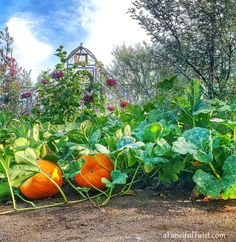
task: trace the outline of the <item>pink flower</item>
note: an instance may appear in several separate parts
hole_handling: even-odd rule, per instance
[[[46,85],[48,82],[48,80],[44,79],[40,81],[42,83],[40,84]]]
[[[117,82],[115,79],[108,79],[107,81],[106,79],[106,84],[110,86],[116,86]]]
[[[10,75],[14,75],[18,72],[13,68],[11,67],[10,70]]]
[[[115,109],[115,106],[111,105],[110,104],[107,108],[107,110],[112,111],[116,110]]]
[[[61,70],[55,70],[51,75],[53,79],[59,79],[63,77],[64,76],[64,72]]]
[[[120,105],[123,109],[124,108],[130,103],[126,100],[125,100],[121,102]]]
[[[20,95],[21,100],[22,99],[26,99],[32,97],[32,93],[28,91],[25,92]]]
[[[83,100],[85,105],[90,103],[94,101],[94,100],[93,96],[89,95],[85,95],[82,100]]]

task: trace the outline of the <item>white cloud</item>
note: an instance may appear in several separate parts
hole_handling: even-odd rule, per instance
[[[20,65],[27,70],[32,70],[32,80],[35,81],[40,71],[40,70],[47,69],[49,66],[50,59],[53,55],[54,51],[53,47],[48,43],[42,41],[37,38],[35,30],[37,23],[32,20],[23,18],[15,17],[11,17],[6,24],[9,28],[10,35],[14,38],[14,48],[13,55],[17,60]]]
[[[107,65],[111,62],[112,58],[111,52],[115,45],[121,45],[124,43],[128,45],[132,45],[138,42],[149,41],[149,37],[139,25],[137,21],[132,19],[127,12],[132,5],[131,0],[89,0],[85,1],[77,0],[73,0],[73,3],[67,9],[63,9],[55,13],[58,20],[55,26],[59,26],[68,33],[64,38],[68,42],[60,44],[66,44],[67,50],[69,52],[80,44],[80,42],[84,42],[84,46],[91,50],[100,61]],[[27,70],[32,70],[32,79],[35,81],[40,71],[52,68],[55,64],[55,57],[52,57],[55,51],[53,40],[47,40],[46,35],[38,35],[47,31],[51,31],[50,25],[46,27],[42,20],[35,19],[29,14],[24,13],[24,15],[16,15],[8,20],[6,24],[9,28],[10,33],[14,40],[14,54],[19,64]],[[81,28],[86,31],[87,36],[81,36]]]
[[[109,64],[112,58],[111,51],[115,45],[121,45],[124,43],[128,45],[132,45],[138,42],[144,41],[149,42],[150,38],[141,27],[136,20],[133,20],[127,13],[128,9],[132,6],[131,0],[91,0],[87,1],[84,1],[81,7],[81,2],[79,9],[81,12],[81,27],[83,27],[88,31],[88,35],[84,42],[84,46],[91,50],[99,60],[105,64]],[[81,11],[83,9],[86,11]],[[97,6],[94,8],[92,7]]]

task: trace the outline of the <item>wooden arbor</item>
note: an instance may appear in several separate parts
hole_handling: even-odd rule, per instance
[[[82,70],[85,69],[89,70],[93,77],[93,81],[97,81],[98,77],[97,59],[91,51],[84,47],[83,48],[83,43],[81,43],[80,46],[73,50],[67,57],[67,68],[71,67],[76,64],[78,65],[77,68]]]
[[[67,63],[66,61],[67,68],[71,67],[76,64],[78,69],[82,70],[86,69],[91,73],[93,78],[93,82],[99,82],[103,87],[106,94],[108,100],[110,99],[114,100],[114,97],[117,101],[120,100],[129,100],[129,96],[125,91],[124,87],[118,82],[116,83],[116,87],[112,89],[107,85],[107,80],[115,80],[113,76],[106,71],[103,66],[97,59],[93,53],[88,49],[83,46],[83,43],[81,43],[80,46],[73,50],[67,57]]]

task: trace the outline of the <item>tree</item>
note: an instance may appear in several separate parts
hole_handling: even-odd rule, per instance
[[[28,88],[31,88],[31,84],[30,73],[25,70],[18,65],[15,59],[12,55],[13,51],[12,45],[14,41],[10,35],[7,27],[2,31],[0,31],[0,109],[8,110],[16,113],[20,111],[20,104],[19,99],[23,103],[25,103],[25,97],[23,94],[20,99],[20,94]],[[28,95],[29,97],[29,92]]]
[[[113,61],[109,71],[110,71],[115,78],[122,84],[128,94],[131,95],[131,99],[134,101],[148,100],[154,98],[156,94],[157,88],[157,84],[160,79],[159,66],[157,62],[153,61],[152,54],[153,49],[145,44],[138,43],[134,46],[127,46],[124,44],[121,46],[116,46],[113,50]]]
[[[236,67],[235,59],[236,53],[236,33],[235,29],[236,23],[236,6],[234,0],[223,1],[219,0],[137,0],[133,2],[133,8],[129,9],[132,18],[138,20],[140,24],[148,33],[151,37],[153,42],[159,47],[156,53],[156,58],[165,62],[175,68],[177,72],[181,73],[188,79],[199,78],[206,84],[208,91],[208,95],[211,99],[216,96],[223,97],[229,94],[235,94],[236,89],[235,85]]]

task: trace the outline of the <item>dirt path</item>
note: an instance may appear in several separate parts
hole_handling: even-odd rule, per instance
[[[136,196],[115,197],[106,207],[99,209],[94,207],[88,202],[66,207],[59,207],[16,214],[0,216],[0,241],[3,242],[13,241],[18,242],[45,242],[82,241],[97,242],[102,241],[106,242],[141,241],[221,241],[233,242],[236,241],[236,201],[231,201],[191,202],[188,198],[169,195],[162,197],[150,191],[142,191],[138,190]],[[208,239],[202,237],[213,236],[221,236],[222,233],[225,238],[220,238]],[[192,236],[197,239],[183,239]],[[183,238],[170,239],[174,236]]]

